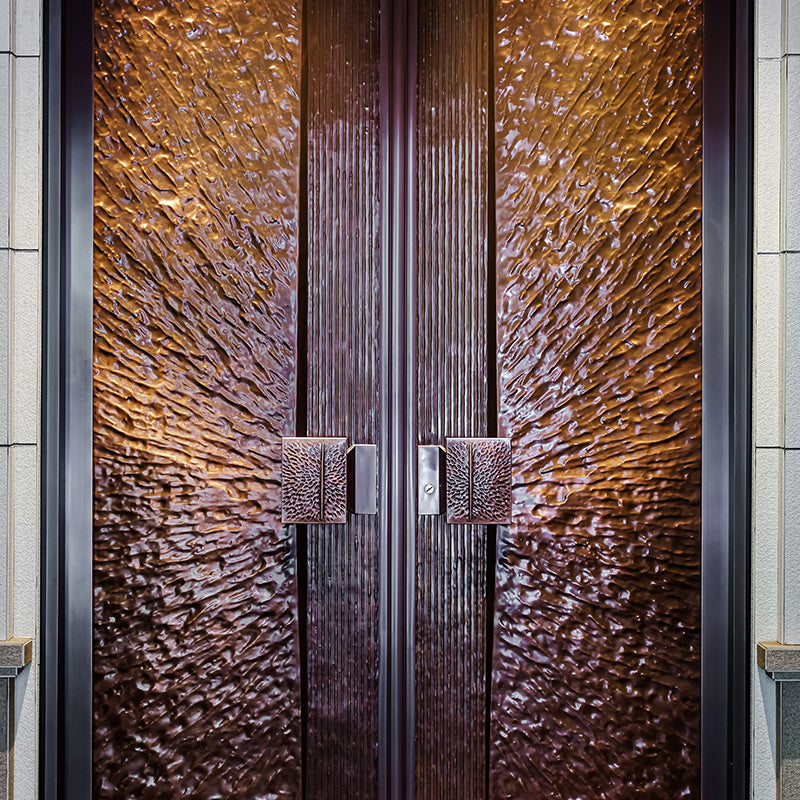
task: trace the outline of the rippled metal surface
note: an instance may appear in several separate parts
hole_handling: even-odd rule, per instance
[[[497,234],[501,434],[514,439],[514,524],[499,533],[491,734],[490,797],[603,799],[699,797],[700,490],[701,3],[697,0],[589,4],[575,0],[502,0],[496,7]]]
[[[231,0],[97,0],[95,18],[95,534],[94,765],[96,798],[295,798],[300,790],[300,692],[293,529],[281,527],[279,509],[280,437],[294,433],[300,62],[299,4],[289,0],[265,0],[257,6]]]

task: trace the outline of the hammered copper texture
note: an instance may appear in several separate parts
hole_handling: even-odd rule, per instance
[[[344,437],[324,442],[323,457],[322,494],[322,512],[321,521],[328,523],[346,523],[347,519],[347,441]]]
[[[418,3],[416,134],[416,345],[417,445],[443,444],[446,437],[487,436],[486,304],[487,256],[489,16],[488,0],[422,0]],[[415,546],[416,593],[414,608],[414,796],[420,800],[484,798],[486,753],[486,529],[480,526],[446,525],[443,517],[423,516],[418,519]]]
[[[281,482],[281,498],[282,520],[283,524],[334,523],[345,523],[347,519],[347,440],[343,438],[329,438],[289,437],[282,440]]]
[[[323,440],[308,438],[284,438],[282,442],[281,455],[281,502],[282,520],[284,524],[319,522],[322,518]]]
[[[470,440],[461,438],[448,438],[446,444],[446,504],[447,522],[451,524],[468,524],[471,520],[471,485],[472,477]]]
[[[511,507],[512,503],[511,492],[511,449],[509,440],[487,438],[472,440],[471,445],[472,450],[471,461],[471,520],[473,524],[480,523],[496,525],[507,524],[511,521]]]
[[[500,411],[501,434],[513,438],[514,524],[499,531],[491,731],[490,797],[604,800],[699,798],[700,555],[701,105],[702,8],[699,0],[586,3],[582,0],[501,0],[496,7],[496,152]]]
[[[280,438],[294,433],[300,58],[299,6],[289,0],[265,0],[256,6],[232,0],[97,0],[95,14],[94,617],[94,797],[100,799],[297,798],[300,787],[300,687],[293,529],[281,527],[279,494]]]
[[[492,438],[448,438],[447,443],[447,523],[498,525],[510,523],[511,501],[511,449],[509,440]]]
[[[305,9],[308,68],[308,436],[344,435],[352,442],[378,444],[381,424],[379,347],[381,342],[380,133],[379,100],[380,39],[379,0],[309,0]],[[347,526],[309,526],[308,535],[307,639],[308,643],[308,711],[306,759],[306,800],[345,798],[372,800],[378,793],[379,546],[382,533],[379,516],[350,516]]]

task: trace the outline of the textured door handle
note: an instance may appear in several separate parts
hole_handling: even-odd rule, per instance
[[[281,474],[282,523],[287,524],[342,524],[347,522],[347,510],[360,514],[377,514],[377,449],[375,445],[356,444],[349,448],[345,437],[287,437],[282,439]]]
[[[511,443],[509,439],[486,438],[447,438],[445,449],[437,445],[418,445],[417,450],[417,513],[422,516],[447,513],[446,522],[456,524],[508,524],[511,520]]]
[[[347,489],[347,440],[343,438],[306,438],[282,438],[281,480],[282,516],[283,523],[345,523],[347,519],[346,499]]]
[[[511,490],[511,439],[485,438],[447,438],[446,443],[446,468],[447,522],[455,524],[509,524],[511,520],[512,497]]]

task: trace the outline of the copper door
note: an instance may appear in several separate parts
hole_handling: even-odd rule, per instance
[[[416,0],[407,40],[392,29],[400,5],[376,0],[95,0],[94,700],[94,794],[96,798],[379,798],[399,784],[408,798],[699,799],[701,104],[702,9],[700,1]],[[456,438],[510,441],[510,481],[489,469],[480,490],[489,506],[509,502],[510,524],[484,524],[491,516],[456,512],[456,490],[433,515],[407,503],[401,521],[387,464],[399,462],[413,484],[416,449]],[[341,479],[330,492],[352,488],[344,451],[353,444],[376,445],[376,513],[288,509],[289,469],[307,470],[302,441],[288,462],[286,439],[316,440],[341,437]],[[409,169],[404,178],[408,248],[400,275],[389,266],[398,235],[386,206],[397,186],[387,51],[405,61]],[[399,708],[390,689],[402,662],[408,689]],[[402,737],[405,773],[395,783],[391,748]],[[399,412],[409,440],[386,455]],[[476,471],[491,444],[462,445]],[[410,401],[393,399],[393,376],[404,375]],[[455,448],[441,467],[458,490]],[[389,612],[394,601],[406,609],[402,632]],[[403,346],[387,334],[405,314]],[[393,569],[390,554],[408,552],[407,570]]]
[[[702,10],[699,2],[598,3],[515,0],[420,0],[417,40],[416,166],[417,434],[419,444],[439,443],[452,436],[511,438],[513,514],[510,526],[452,526],[441,517],[422,517],[417,529],[415,617],[415,796],[427,798],[666,798],[699,796],[701,101]]]

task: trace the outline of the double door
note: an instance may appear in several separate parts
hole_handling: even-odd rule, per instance
[[[587,3],[569,0],[419,0],[413,5],[367,0],[95,0],[94,781],[96,798],[565,798],[699,797],[701,115],[702,9],[699,1]]]

